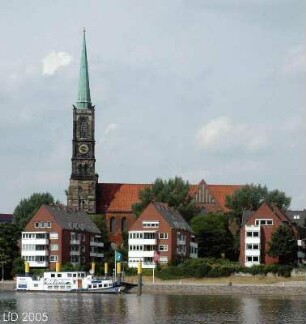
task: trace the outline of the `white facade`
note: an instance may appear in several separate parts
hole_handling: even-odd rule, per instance
[[[261,256],[260,254],[261,246],[261,238],[260,225],[245,225],[245,265],[246,267],[250,267],[254,265],[259,265]]]
[[[142,268],[155,268],[156,266],[153,259],[154,253],[158,249],[157,244],[157,231],[153,230],[148,230],[144,231],[129,231],[129,235],[128,244],[129,248],[128,255],[128,266],[135,269],[140,261],[142,264]]]
[[[43,268],[48,267],[49,263],[49,236],[48,232],[22,232],[21,251],[21,255],[24,259],[24,260],[29,262],[29,267],[39,267]]]

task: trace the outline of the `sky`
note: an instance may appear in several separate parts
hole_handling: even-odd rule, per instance
[[[0,28],[1,40],[0,63],[0,136],[2,144],[0,163],[0,213],[11,213],[22,198],[28,198],[33,192],[49,192],[58,200],[66,202],[65,191],[68,187],[71,170],[72,138],[72,105],[76,102],[83,27],[86,32],[91,94],[92,101],[96,108],[96,167],[100,182],[151,183],[158,177],[167,179],[178,175],[194,185],[203,179],[209,184],[258,184],[283,191],[292,198],[291,209],[306,209],[306,196],[305,41],[305,6],[303,0],[98,0],[25,0],[0,1]]]

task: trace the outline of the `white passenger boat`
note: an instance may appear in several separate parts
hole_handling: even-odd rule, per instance
[[[115,282],[111,279],[104,278],[104,279],[95,278],[91,275],[88,275],[84,272],[74,271],[56,272],[49,271],[51,272],[44,272],[43,277],[38,278],[34,278],[30,276],[17,276],[16,289],[18,291],[62,292],[75,292],[108,293],[120,293],[123,287],[120,283]]]

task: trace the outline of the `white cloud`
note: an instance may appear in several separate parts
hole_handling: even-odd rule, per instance
[[[269,139],[266,135],[265,125],[253,125],[244,123],[240,124],[223,115],[209,122],[200,128],[196,134],[197,141],[202,148],[214,151],[227,151],[235,149],[243,149],[250,152],[256,152],[265,148],[269,145]]]
[[[71,55],[65,52],[59,52],[51,51],[47,56],[42,59],[43,68],[43,72],[41,72],[45,75],[53,75],[56,71],[62,67],[69,65],[72,61],[73,59]]]
[[[114,123],[110,123],[110,124],[106,126],[106,128],[104,132],[105,137],[106,136],[111,132],[117,129],[118,129],[119,125],[118,127],[118,124]]]
[[[229,118],[225,117],[220,117],[216,119],[211,121],[200,129],[197,134],[197,138],[199,139],[202,146],[208,148],[213,146],[219,143],[225,135],[233,132],[233,126]]]
[[[305,73],[306,67],[306,57],[305,48],[303,45],[299,45],[290,49],[288,52],[285,63],[283,67],[283,71],[286,73],[290,74]]]

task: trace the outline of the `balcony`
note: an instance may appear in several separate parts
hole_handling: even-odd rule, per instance
[[[152,258],[154,255],[154,251],[148,251],[138,250],[136,251],[130,251],[128,252],[128,256],[132,258],[139,258],[148,257]]]
[[[48,261],[29,261],[29,265],[31,269],[31,267],[36,267],[45,268],[49,266],[49,265]]]
[[[92,257],[103,258],[104,257],[104,253],[102,253],[90,252],[90,256]]]
[[[245,256],[258,256],[259,258],[260,254],[260,250],[256,250],[252,249],[254,250],[249,249],[248,251],[246,248],[245,252]]]
[[[186,245],[186,240],[179,240],[178,238],[177,243],[177,245]]]
[[[81,241],[76,239],[71,239],[70,241],[70,245],[80,245],[81,243]]]
[[[27,251],[22,251],[22,256],[47,256],[49,255],[49,251],[47,250],[35,250],[31,251],[25,250]]]
[[[49,245],[49,239],[43,238],[45,239],[38,239],[34,238],[28,239],[30,238],[22,238],[22,244],[40,245]]]
[[[157,245],[157,239],[146,239],[142,238],[144,239],[129,239],[128,241],[130,246],[131,245]]]
[[[260,244],[260,237],[246,237],[245,240],[245,244]]]
[[[102,242],[90,241],[90,246],[100,247],[104,247],[104,243]]]
[[[73,256],[80,256],[80,251],[70,251],[70,255]]]

